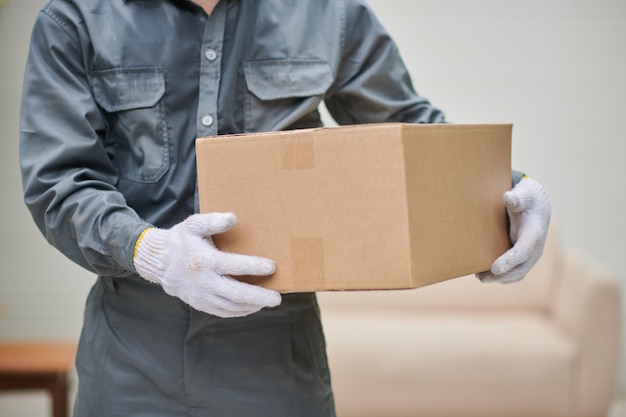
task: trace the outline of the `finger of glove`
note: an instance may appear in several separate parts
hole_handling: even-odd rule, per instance
[[[233,227],[237,222],[236,216],[232,213],[224,213],[212,212],[214,213],[195,214],[189,217],[181,224],[185,231],[198,236],[206,237],[225,232]]]
[[[527,242],[521,237],[514,246],[494,261],[490,270],[496,275],[502,275],[507,273],[517,266],[522,264],[530,259],[533,251],[536,247],[536,243],[529,241]]]
[[[255,285],[239,281],[229,276],[221,276],[218,282],[221,289],[218,293],[225,298],[236,304],[241,306],[276,307],[281,303],[282,299],[281,295],[276,291],[268,289]]]
[[[202,299],[200,293],[197,293],[195,297],[187,300],[190,306],[197,310],[223,318],[243,317],[257,312],[263,308],[263,306],[255,305],[248,305],[236,304],[228,299],[217,294],[212,294],[208,297]]]
[[[226,308],[221,308],[215,307],[210,311],[205,311],[208,313],[221,318],[236,318],[248,316],[261,310],[263,308],[255,308],[235,310],[230,309]]]
[[[215,294],[212,298],[210,303],[206,303],[206,307],[200,305],[199,310],[223,318],[229,318],[244,317],[257,312],[264,308],[263,306],[255,305],[251,306],[247,305],[236,304],[226,298]]]
[[[508,272],[500,275],[495,275],[492,271],[487,271],[476,274],[477,278],[484,283],[492,283],[492,282],[505,284],[517,282],[524,278],[528,272],[530,268],[528,268],[524,265],[519,265]]]
[[[520,213],[527,209],[532,202],[532,195],[529,194],[522,189],[515,189],[508,191],[504,194],[504,202],[507,209],[514,213]]]
[[[525,178],[518,183],[512,190],[508,191],[504,194],[504,201],[507,208],[514,213],[520,213],[526,210],[541,204],[548,200],[546,193],[542,185],[533,179]]]
[[[258,311],[264,308],[269,308],[279,306],[283,298],[278,292],[239,281],[231,277],[225,276],[218,276],[214,284],[215,296],[212,303],[215,310],[220,317],[240,317],[248,315]]]
[[[242,275],[266,276],[274,273],[276,268],[274,261],[262,257],[216,251],[213,257],[214,264],[212,268],[217,274],[224,275],[233,275],[237,276]]]
[[[282,299],[278,292],[238,281],[231,277],[221,276],[210,272],[191,285],[178,286],[175,292],[165,291],[178,297],[197,310],[221,317],[242,317],[256,312],[265,307],[274,307],[280,304]]]

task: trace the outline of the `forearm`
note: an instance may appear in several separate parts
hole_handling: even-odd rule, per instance
[[[32,42],[26,66],[20,125],[20,159],[25,202],[37,225],[48,241],[74,262],[98,274],[120,276],[132,274],[132,246],[138,234],[147,225],[126,203],[124,196],[117,189],[118,176],[101,135],[106,128],[106,121],[93,100],[83,63],[77,35],[69,32],[55,20],[41,13],[33,31]]]
[[[79,141],[83,146],[68,140],[62,126],[52,126],[38,133],[24,127],[38,125],[42,118],[31,119],[26,116],[23,121],[23,129],[20,136],[22,173],[24,200],[35,222],[48,241],[71,260],[95,273],[113,276],[123,276],[132,273],[132,246],[137,235],[147,224],[127,205],[124,197],[115,187],[114,170],[88,163],[90,158],[106,157],[94,139],[93,146],[87,146],[88,140]],[[93,166],[91,168],[70,166],[83,163]],[[54,151],[62,147],[66,150],[60,153]]]
[[[140,232],[150,225],[141,220],[137,214],[125,204],[123,199],[118,193],[89,188],[62,190],[63,186],[52,188],[38,198],[27,199],[26,202],[33,218],[48,242],[74,262],[96,274],[121,277],[131,275],[134,270],[132,259],[134,244]]]

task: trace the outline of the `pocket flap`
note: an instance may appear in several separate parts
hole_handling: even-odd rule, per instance
[[[291,97],[306,97],[324,95],[334,80],[328,62],[321,60],[271,60],[269,61],[261,61],[245,62],[243,67],[246,81],[249,91],[262,100],[273,100]]]
[[[93,72],[91,76],[95,99],[99,105],[109,112],[114,112],[140,108],[146,108],[155,106],[164,94],[165,90],[164,74],[161,68],[119,68]]]

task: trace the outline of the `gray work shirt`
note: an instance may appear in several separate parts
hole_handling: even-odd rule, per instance
[[[45,6],[35,22],[25,76],[20,130],[20,152],[25,200],[37,224],[48,240],[68,257],[97,274],[120,277],[133,274],[132,256],[134,242],[142,230],[150,225],[169,228],[195,211],[196,174],[194,143],[196,137],[232,133],[265,131],[322,125],[317,107],[323,101],[338,124],[393,121],[416,122],[442,122],[443,114],[415,92],[395,44],[362,0],[287,1],[283,0],[221,0],[210,17],[188,0],[53,0]]]

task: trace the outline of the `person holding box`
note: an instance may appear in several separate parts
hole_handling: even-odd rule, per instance
[[[235,275],[271,275],[276,267],[271,259],[219,252],[210,236],[230,229],[236,222],[235,213],[198,213],[194,139],[201,136],[315,127],[323,125],[317,108],[323,101],[338,124],[385,122],[444,123],[444,114],[416,92],[394,42],[363,0],[208,0],[50,0],[42,9],[34,25],[24,80],[20,132],[20,155],[25,201],[36,223],[47,240],[70,259],[99,276],[88,297],[77,359],[78,387],[74,417],[125,416],[335,416],[335,412],[320,315],[314,294],[282,294],[236,280]],[[514,172],[513,188],[505,195],[514,246],[497,260],[490,271],[478,275],[482,281],[512,282],[521,279],[541,256],[550,216],[550,204],[541,184]],[[289,83],[276,83],[277,74],[288,74]]]

